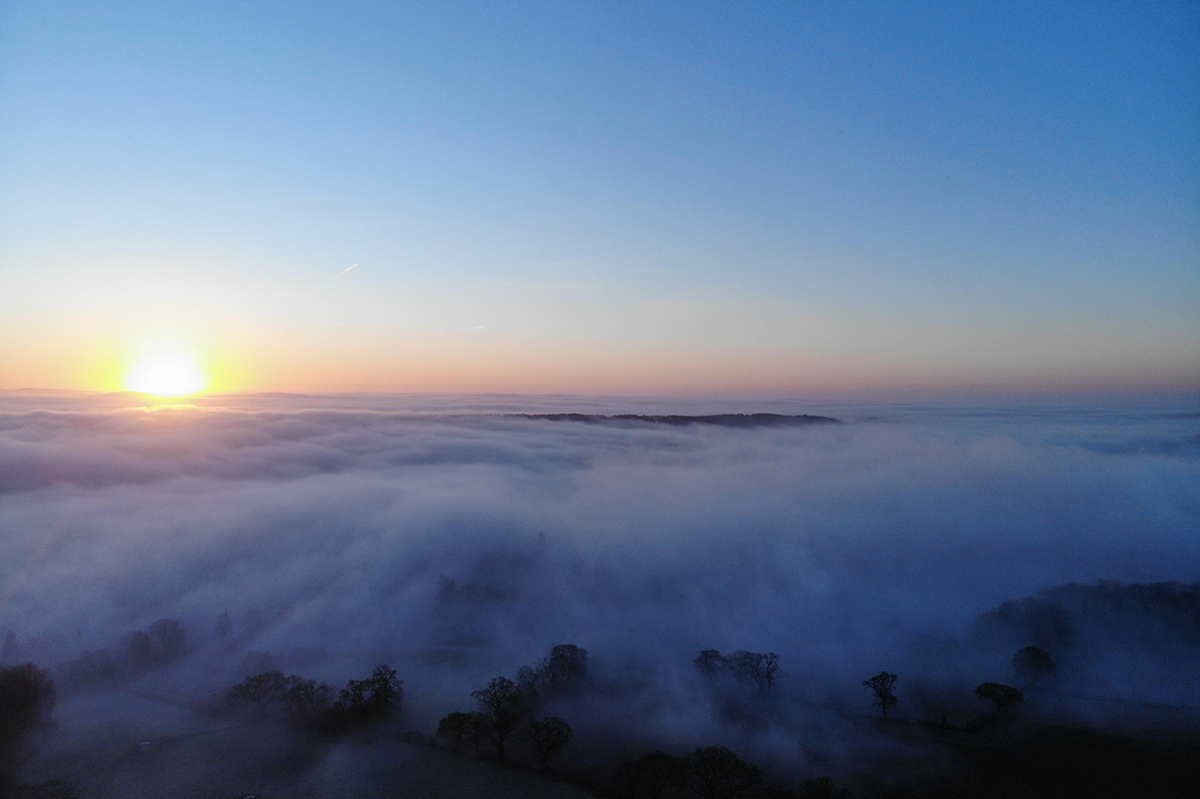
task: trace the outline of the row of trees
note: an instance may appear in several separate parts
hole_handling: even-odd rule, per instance
[[[230,688],[226,696],[236,704],[252,709],[256,719],[261,720],[280,717],[292,724],[336,731],[363,726],[400,715],[404,701],[403,681],[398,679],[396,671],[383,664],[376,667],[368,678],[361,680],[350,679],[334,700],[332,686],[296,675],[285,676],[282,672],[273,671],[251,676]]]
[[[761,653],[738,650],[727,656],[722,655],[719,650],[702,650],[699,656],[692,663],[708,680],[714,680],[719,676],[725,674],[732,675],[740,686],[755,685],[761,692],[769,693],[783,675],[780,669],[780,656],[773,652]]]
[[[77,658],[62,664],[58,672],[67,682],[80,684],[113,683],[174,662],[189,652],[188,637],[183,623],[175,619],[158,619],[145,630],[137,630],[121,639],[112,649],[104,648],[93,651],[85,651]]]

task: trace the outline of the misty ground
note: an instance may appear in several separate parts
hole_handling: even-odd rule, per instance
[[[30,751],[20,778],[28,784],[58,780],[85,796],[547,796],[612,792],[619,765],[655,748],[682,756],[704,746],[725,745],[793,791],[807,779],[829,775],[856,795],[1190,795],[1197,786],[1200,664],[1200,417],[1193,397],[930,403],[703,402],[519,397],[209,397],[197,407],[146,409],[124,396],[0,395],[0,633],[14,631],[5,663],[34,661],[56,679],[55,730]],[[529,751],[517,747],[511,765],[426,744],[447,712],[475,709],[471,693],[567,642],[591,653],[586,682],[538,710],[568,720],[575,733],[549,780]],[[340,687],[387,662],[405,682],[404,714],[385,725],[336,736],[214,712],[214,701],[247,676],[274,668]],[[786,675],[767,693],[726,675],[708,680],[691,663],[701,650],[777,652]],[[599,415],[689,416],[751,412],[838,417],[844,424],[756,427],[593,418]],[[1027,645],[1044,648],[1058,664],[1053,680],[1030,686],[1013,674],[1013,654]],[[899,705],[883,723],[860,683],[882,669],[898,674]],[[973,693],[985,681],[1021,685],[1025,701],[1003,714]],[[168,647],[163,619],[187,632]],[[587,420],[512,416],[580,412]]]

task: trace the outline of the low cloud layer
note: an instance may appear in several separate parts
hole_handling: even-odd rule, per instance
[[[1006,653],[972,650],[961,643],[977,616],[1007,601],[1062,583],[1192,581],[1200,571],[1200,418],[1191,402],[917,404],[629,401],[570,398],[222,398],[200,407],[145,409],[118,397],[0,395],[0,626],[15,630],[23,652],[49,664],[72,658],[162,618],[180,618],[200,641],[226,610],[246,635],[244,650],[280,652],[324,647],[334,664],[368,662],[381,653],[408,664],[415,709],[436,718],[488,674],[508,673],[566,641],[588,648],[602,674],[646,674],[663,687],[692,679],[690,661],[701,648],[780,652],[795,696],[823,702],[862,694],[857,681],[884,668],[946,681],[1003,678]],[[749,429],[557,422],[505,417],[504,412],[762,412],[833,414],[847,423],[832,427]],[[656,727],[666,736],[675,724],[716,734],[681,707],[654,709]],[[1133,684],[1128,695],[1172,699]],[[452,674],[419,664],[464,663]]]

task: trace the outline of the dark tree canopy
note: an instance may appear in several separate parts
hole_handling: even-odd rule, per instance
[[[885,720],[889,710],[897,704],[898,700],[893,691],[898,675],[884,672],[862,682],[862,686],[870,688],[874,697],[873,705],[880,707],[882,716]]]
[[[623,764],[619,777],[623,795],[631,799],[659,799],[668,788],[684,784],[684,760],[661,751],[655,750],[644,755],[634,762]]]
[[[978,698],[992,701],[998,711],[1022,703],[1024,696],[1023,692],[1016,688],[1007,685],[991,682],[987,682],[980,685],[975,689],[975,693]]]
[[[288,689],[288,678],[278,671],[270,671],[248,677],[243,681],[233,686],[229,692],[231,698],[247,703],[253,706],[260,717],[267,716],[272,705],[282,702]]]
[[[711,680],[724,671],[728,670],[728,663],[718,650],[713,650],[702,650],[697,658],[693,660],[693,664],[698,670],[702,674]]]
[[[684,760],[686,780],[691,790],[703,799],[733,799],[737,797],[750,796],[763,783],[763,774],[758,768],[744,761],[735,753],[723,746],[715,746],[696,750]]]
[[[439,738],[451,740],[454,751],[458,751],[461,747],[463,740],[467,737],[471,722],[470,714],[462,712],[452,712],[443,718],[439,723],[436,735]]]
[[[702,650],[699,656],[692,663],[700,672],[711,680],[721,673],[732,673],[740,686],[755,684],[762,692],[770,692],[780,677],[780,656],[773,652],[759,653],[742,650],[735,651],[728,656],[722,656],[718,650]]]
[[[21,748],[28,736],[40,726],[47,723],[56,698],[54,683],[47,673],[32,663],[0,669],[0,791],[15,781],[15,774]]]
[[[830,777],[825,776],[815,779],[807,779],[802,782],[802,788],[804,792],[804,799],[847,799],[850,790],[844,789],[839,789]]]
[[[1017,652],[1012,659],[1012,664],[1015,676],[1020,680],[1035,683],[1042,679],[1054,677],[1057,669],[1054,662],[1046,651],[1038,647],[1028,646]]]
[[[396,679],[396,671],[384,664],[376,667],[371,676],[364,680],[349,680],[346,688],[339,692],[337,707],[347,713],[352,719],[364,722],[387,718],[401,709],[403,698],[403,681]]]
[[[570,694],[577,690],[587,673],[588,657],[587,650],[572,644],[563,644],[553,647],[548,656],[540,661],[537,667],[523,666],[517,670],[517,683],[522,689],[530,693],[536,692],[552,696]]]

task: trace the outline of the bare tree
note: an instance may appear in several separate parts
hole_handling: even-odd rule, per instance
[[[740,686],[753,683],[762,688],[763,682],[763,666],[765,655],[744,650],[739,650],[734,652],[729,656],[728,661]]]
[[[550,771],[549,759],[568,745],[572,737],[572,728],[563,720],[556,717],[545,717],[532,720],[527,724],[525,732],[528,740],[541,756],[543,770]]]
[[[370,693],[371,714],[376,717],[385,717],[400,710],[403,700],[403,681],[398,679],[396,670],[390,669],[385,663],[376,667],[367,682]]]
[[[504,677],[496,677],[491,680],[486,688],[473,692],[471,696],[478,701],[489,718],[491,740],[496,746],[499,758],[506,760],[505,743],[516,729],[526,710],[526,696],[514,682]]]
[[[772,652],[768,652],[762,657],[764,658],[761,665],[761,677],[760,688],[766,692],[770,693],[778,679],[784,675],[780,672],[779,655]]]
[[[899,676],[884,671],[868,680],[863,681],[862,686],[870,688],[875,698],[873,705],[880,707],[883,719],[887,718],[888,711],[898,703],[898,699],[894,694],[893,689]]]

